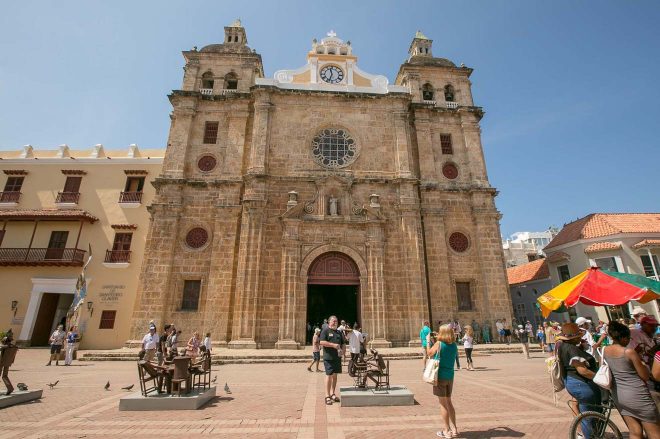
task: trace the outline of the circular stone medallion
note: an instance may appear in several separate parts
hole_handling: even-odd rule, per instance
[[[199,159],[197,164],[199,169],[204,172],[209,172],[213,170],[216,166],[217,165],[217,161],[215,157],[211,155],[205,155],[200,158]]]
[[[456,179],[458,176],[458,170],[456,166],[452,163],[448,163],[443,166],[442,171],[443,174],[446,178],[451,179]]]
[[[468,237],[464,234],[460,232],[455,232],[450,235],[449,240],[449,244],[450,248],[456,252],[461,253],[466,251],[469,247],[469,241]]]
[[[190,230],[187,234],[185,240],[186,244],[191,248],[198,249],[204,246],[208,241],[208,233],[205,229],[200,227],[197,227]]]
[[[353,137],[344,129],[339,129],[329,128],[321,131],[312,139],[312,154],[316,163],[327,168],[341,168],[349,165],[356,160],[358,153],[357,143]]]

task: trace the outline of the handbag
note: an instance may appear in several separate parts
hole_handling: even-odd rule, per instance
[[[593,379],[593,382],[602,388],[607,390],[611,390],[612,375],[609,367],[607,363],[604,358],[604,349],[599,349],[598,351],[602,359],[602,365],[600,366]]]
[[[434,358],[427,360],[423,375],[423,381],[433,385],[437,385],[438,380],[439,364],[438,356],[437,352]]]

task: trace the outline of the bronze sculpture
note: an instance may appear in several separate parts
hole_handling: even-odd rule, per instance
[[[0,372],[4,383],[6,387],[6,395],[9,395],[13,392],[14,388],[8,376],[9,369],[15,359],[18,348],[15,344],[13,338],[13,333],[10,328],[0,342]]]

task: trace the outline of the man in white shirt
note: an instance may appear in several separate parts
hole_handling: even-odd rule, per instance
[[[497,329],[499,343],[503,343],[504,331],[504,326],[501,320],[498,319],[495,324],[496,326],[496,331]]]
[[[591,355],[595,357],[595,351],[597,347],[600,347],[600,343],[595,343],[593,335],[591,332],[591,321],[583,317],[578,317],[575,322],[583,333],[582,340],[582,345],[584,350]]]
[[[50,353],[50,357],[49,361],[45,366],[50,366],[52,361],[55,360],[55,365],[58,366],[59,357],[63,346],[66,333],[63,329],[63,325],[59,324],[57,328],[52,334],[49,340],[49,343],[51,347]]]
[[[149,332],[143,337],[142,344],[142,348],[145,352],[144,360],[152,362],[155,356],[157,347],[159,342],[159,338],[156,332],[156,327],[154,324],[150,324],[149,328]]]
[[[348,334],[349,349],[351,354],[351,360],[356,361],[361,351],[361,346],[364,341],[364,338],[360,330],[358,323],[353,324],[353,330],[350,332]]]

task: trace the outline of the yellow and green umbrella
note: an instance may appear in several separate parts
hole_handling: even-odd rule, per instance
[[[539,297],[537,301],[544,317],[548,317],[551,312],[557,310],[563,305],[574,307],[578,301],[585,304],[595,306],[612,306],[625,304],[632,300],[644,303],[660,298],[660,282],[639,275],[602,270],[598,267],[592,267],[566,281]]]

